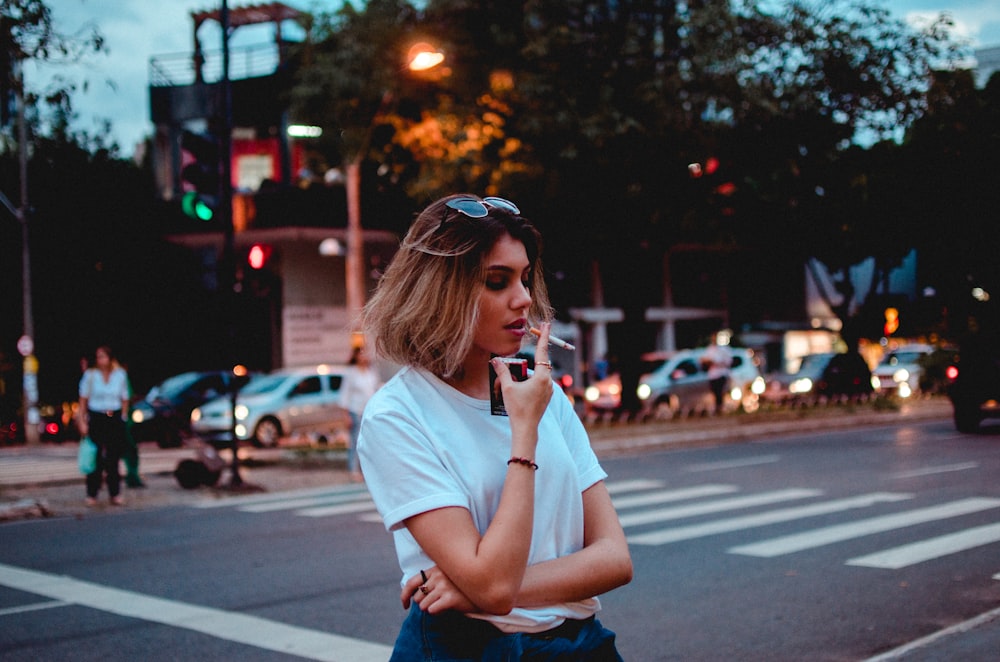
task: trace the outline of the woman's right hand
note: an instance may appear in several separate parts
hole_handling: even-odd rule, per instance
[[[525,381],[517,382],[513,380],[508,366],[499,359],[492,359],[493,365],[500,382],[505,407],[511,421],[512,429],[522,425],[535,429],[547,407],[553,392],[551,369],[548,365],[548,337],[550,325],[547,323],[540,325],[541,335],[536,349],[534,373]]]

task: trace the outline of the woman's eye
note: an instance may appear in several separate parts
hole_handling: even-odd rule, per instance
[[[491,290],[500,291],[504,289],[507,285],[507,279],[487,279],[486,283],[486,287]]]

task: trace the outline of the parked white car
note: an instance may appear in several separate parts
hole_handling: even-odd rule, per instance
[[[256,446],[269,447],[276,446],[281,438],[296,432],[319,431],[331,432],[340,429],[346,429],[350,424],[349,413],[340,404],[340,389],[348,367],[323,364],[311,367],[283,369],[256,377],[239,391],[234,408],[230,397],[217,398],[193,410],[191,417],[191,431],[207,441],[227,440],[232,429],[239,441],[250,441]],[[235,427],[232,419],[235,411]]]
[[[924,371],[921,360],[936,351],[933,346],[925,344],[906,344],[886,353],[874,370],[872,376],[872,386],[876,392],[883,394],[897,394],[902,398],[906,398],[920,391],[920,386]]]
[[[715,401],[701,359],[707,348],[701,348],[681,350],[652,372],[641,377],[637,395],[643,403],[643,414],[658,419],[667,419],[682,415],[711,413],[715,408]],[[766,386],[752,351],[746,348],[728,347],[733,359],[730,371],[729,396],[725,405],[726,411],[741,408],[746,411],[755,411],[759,406],[759,398]]]

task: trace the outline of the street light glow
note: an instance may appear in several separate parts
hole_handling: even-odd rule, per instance
[[[411,47],[408,54],[408,67],[412,72],[425,71],[433,68],[440,64],[445,58],[444,54],[426,42],[420,42]]]

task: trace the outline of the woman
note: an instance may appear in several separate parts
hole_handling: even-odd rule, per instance
[[[596,596],[630,582],[633,573],[627,543],[603,481],[606,476],[591,449],[586,433],[567,398],[554,396],[547,351],[550,311],[540,263],[541,236],[513,203],[499,198],[454,195],[434,202],[416,218],[364,313],[379,355],[404,366],[367,404],[358,446],[366,481],[387,528],[392,531],[403,576],[401,602],[410,612],[397,639],[392,661],[528,659],[620,660],[612,634],[593,617],[601,606]],[[500,357],[516,354],[530,326],[540,327],[534,374],[517,383]],[[497,373],[507,416],[490,415],[490,365]]]
[[[363,345],[353,348],[349,362],[352,368],[346,375],[341,391],[341,403],[347,410],[350,416],[351,428],[349,432],[347,465],[351,482],[359,482],[363,480],[359,467],[357,452],[357,441],[361,417],[368,401],[381,385],[378,373],[371,366],[371,361],[367,351]]]
[[[118,463],[126,449],[127,440],[125,427],[129,409],[130,388],[126,371],[116,362],[110,347],[102,346],[96,350],[94,367],[85,370],[79,385],[80,414],[79,427],[82,436],[89,436],[99,449],[95,471],[86,476],[86,502],[88,506],[96,505],[99,492],[105,477],[110,500],[113,505],[124,505],[124,499],[120,496],[121,480]]]

